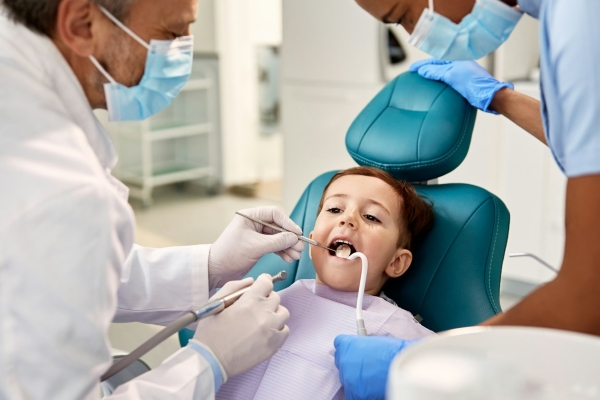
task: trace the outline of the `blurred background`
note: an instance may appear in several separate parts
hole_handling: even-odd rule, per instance
[[[408,36],[403,28],[379,23],[350,0],[200,0],[198,19],[193,28],[196,52],[192,77],[177,100],[168,109],[144,122],[108,124],[105,112],[97,112],[113,138],[120,156],[115,175],[128,185],[137,220],[136,243],[154,247],[212,243],[239,209],[263,205],[278,205],[289,213],[310,181],[323,172],[356,165],[345,150],[345,132],[359,112],[387,82],[408,69],[411,63],[427,56],[407,44]],[[479,112],[468,157],[459,168],[438,180],[442,183],[461,182],[479,185],[503,199],[512,215],[507,252],[531,252],[558,268],[561,263],[564,238],[564,205],[566,180],[560,173],[547,148],[503,117]],[[539,99],[538,22],[525,15],[508,41],[494,53],[478,62],[499,79],[511,81],[517,90]],[[502,302],[505,309],[537,286],[553,278],[553,273],[531,259],[505,257],[502,280]],[[112,346],[128,352],[156,331],[157,327],[138,324],[114,324],[111,331]],[[153,367],[179,347],[175,337],[144,358]]]

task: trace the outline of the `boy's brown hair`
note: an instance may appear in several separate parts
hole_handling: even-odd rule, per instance
[[[410,250],[413,244],[420,239],[422,234],[426,233],[433,225],[433,211],[431,203],[425,200],[419,196],[413,186],[405,181],[397,180],[385,171],[372,167],[360,166],[343,170],[335,174],[325,188],[319,205],[317,215],[322,211],[326,191],[332,183],[343,176],[356,175],[378,178],[391,186],[401,199],[400,216],[399,224],[401,228],[397,248],[404,248]]]

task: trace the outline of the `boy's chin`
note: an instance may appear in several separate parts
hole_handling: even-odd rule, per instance
[[[338,276],[331,274],[323,274],[323,276],[317,275],[316,280],[317,284],[321,284],[326,285],[331,288],[339,291],[356,292],[358,291],[358,283],[348,277]]]

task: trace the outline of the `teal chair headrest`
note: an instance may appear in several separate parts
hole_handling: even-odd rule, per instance
[[[346,146],[349,153],[359,165],[371,166],[387,171],[398,179],[414,182],[422,182],[440,177],[454,170],[465,158],[469,147],[477,110],[447,84],[422,78],[418,74],[407,72],[396,77],[369,103],[353,122],[346,135]]]

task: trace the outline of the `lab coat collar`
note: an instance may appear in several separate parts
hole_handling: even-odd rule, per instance
[[[68,118],[74,123],[80,127],[103,168],[111,170],[117,162],[117,156],[115,148],[109,135],[95,116],[81,85],[71,68],[56,46],[48,37],[35,33],[24,26],[13,22],[6,17],[6,13],[0,7],[0,41],[4,41],[2,51],[8,57],[14,57],[30,74],[40,84],[51,88],[61,99]]]

